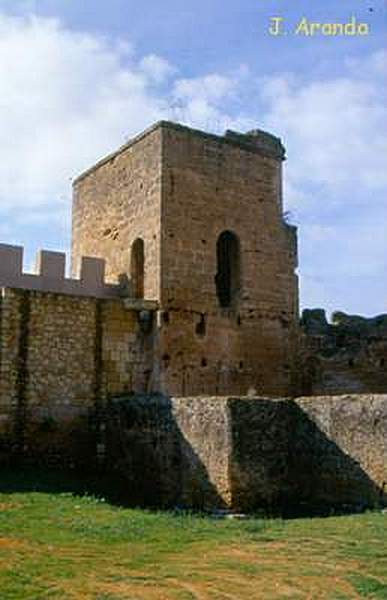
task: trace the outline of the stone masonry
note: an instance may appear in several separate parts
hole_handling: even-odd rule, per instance
[[[65,453],[72,455],[72,434],[64,441],[63,430],[67,425],[76,430],[87,426],[79,421],[91,414],[96,417],[105,410],[107,398],[113,393],[131,392],[143,393],[148,392],[152,373],[153,351],[152,335],[144,333],[139,322],[137,311],[125,307],[120,299],[103,299],[54,293],[6,288],[2,290],[0,310],[0,434],[15,450],[36,448],[35,437],[41,435],[40,429],[43,423],[55,423],[61,434],[61,443],[67,446]],[[51,432],[51,441],[47,439],[49,447],[56,443],[54,432]]]
[[[387,500],[387,396],[368,396],[325,397],[288,399],[225,397],[221,398],[199,397],[188,398],[142,397],[117,399],[113,402],[110,425],[112,432],[110,450],[111,469],[120,474],[133,501],[161,506],[192,506],[203,509],[220,508],[246,512],[258,509],[281,510],[285,513],[296,512],[304,505],[309,508],[348,507],[359,509],[369,506],[378,506]]]
[[[153,390],[175,395],[247,393],[288,394],[295,390],[295,360],[298,336],[298,301],[296,232],[294,228],[287,225],[282,218],[282,163],[284,151],[279,139],[257,130],[245,135],[228,132],[223,138],[162,121],[79,177],[74,186],[73,231],[73,263],[75,276],[83,254],[106,259],[108,277],[112,281],[131,282],[134,243],[140,239],[144,247],[144,297],[159,302]],[[221,279],[231,279],[228,302],[222,298]],[[234,243],[219,249],[222,235]]]
[[[369,318],[337,312],[332,315],[332,323],[328,323],[325,313],[322,309],[304,310],[301,321],[301,342],[300,347],[301,365],[300,363],[302,393],[306,395],[331,395],[347,393],[385,393],[387,389],[387,315],[380,315],[373,318]]]

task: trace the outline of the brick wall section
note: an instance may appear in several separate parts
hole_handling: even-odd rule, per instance
[[[96,376],[95,354],[96,316],[96,308],[97,304],[96,300],[74,297],[66,297],[61,295],[30,292],[31,314],[30,313],[29,332],[28,368],[29,376],[27,398],[29,406],[38,405],[48,408],[56,404],[89,404],[93,401],[92,392]]]
[[[121,301],[107,301],[102,303],[103,353],[103,381],[106,394],[109,395],[126,392],[141,393],[148,392],[152,386],[152,379],[154,375],[154,366],[153,361],[154,343],[153,328],[147,333],[142,333],[138,320],[138,312],[126,309]]]
[[[161,131],[157,129],[148,135],[142,137],[132,144],[105,160],[78,179],[74,184],[72,264],[73,276],[77,275],[82,256],[92,256],[106,259],[106,275],[108,281],[116,282],[121,275],[128,276],[130,272],[130,252],[132,244],[139,236],[145,242],[145,262],[147,266],[145,276],[145,298],[158,299],[160,286],[160,216],[161,188]]]

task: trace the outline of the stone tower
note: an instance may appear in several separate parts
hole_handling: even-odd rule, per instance
[[[282,203],[282,164],[285,152],[279,139],[265,132],[257,130],[242,134],[229,131],[223,136],[217,136],[165,121],[158,123],[80,176],[74,183],[72,262],[75,275],[82,256],[94,256],[106,259],[107,275],[111,281],[121,281],[129,296],[156,301],[153,319],[153,356],[152,390],[180,396],[246,394],[287,395],[293,393],[298,333],[297,241],[295,228],[284,223]]]

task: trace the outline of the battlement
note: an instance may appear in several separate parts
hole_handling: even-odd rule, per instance
[[[105,260],[92,257],[81,257],[80,279],[66,278],[66,257],[64,253],[40,250],[37,254],[35,273],[23,273],[23,259],[24,251],[23,247],[4,244],[0,244],[0,289],[4,287],[62,294],[101,298],[115,298],[122,295],[122,287],[118,284],[111,284],[105,283]]]

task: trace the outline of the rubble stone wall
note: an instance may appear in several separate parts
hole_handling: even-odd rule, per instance
[[[304,310],[301,322],[302,328],[301,342],[300,346],[301,354],[300,370],[301,374],[301,392],[306,395],[331,395],[351,393],[359,394],[372,393],[387,394],[387,315],[380,315],[373,318],[367,318],[338,312],[333,314],[333,323],[328,323],[324,309]]]
[[[380,505],[387,501],[387,396],[354,396],[300,398],[295,400],[259,398],[190,398],[136,397],[117,400],[113,407],[113,417],[110,422],[112,444],[110,448],[112,464],[127,481],[128,499],[133,490],[139,492],[136,502],[157,500],[156,504],[193,506],[197,508],[225,508],[246,511],[260,509],[298,510],[303,506],[322,508],[333,507],[348,507],[359,509]]]

